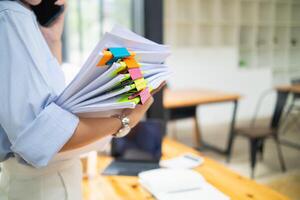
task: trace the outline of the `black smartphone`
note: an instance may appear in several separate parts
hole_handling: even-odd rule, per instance
[[[35,14],[40,25],[45,26],[45,27],[50,26],[53,21],[64,11],[64,8],[63,4],[62,6],[55,5],[56,0],[41,0],[43,1],[39,4],[35,6],[31,6],[32,9]]]

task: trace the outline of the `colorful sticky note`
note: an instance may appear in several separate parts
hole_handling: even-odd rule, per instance
[[[134,84],[136,85],[136,89],[139,91],[143,90],[144,89],[147,87],[147,84],[144,78],[142,78],[134,80]]]
[[[96,66],[103,66],[107,64],[107,62],[109,62],[113,57],[112,53],[109,51],[104,50],[103,52],[102,50],[103,56]]]
[[[140,67],[139,63],[132,57],[128,57],[130,58],[124,58],[123,60],[126,64],[128,68],[136,68]]]
[[[138,97],[138,96],[133,98],[129,98],[129,96],[127,95],[122,95],[124,96],[120,96],[122,97],[118,99],[118,102],[132,102],[136,104],[138,104],[140,101],[140,97]]]
[[[146,89],[141,90],[141,91],[131,95],[131,96],[128,97],[128,101],[129,100],[139,97],[141,103],[143,104],[148,100],[151,95],[150,91],[148,87],[144,88]]]
[[[125,62],[121,62],[123,61],[119,62],[120,66],[115,72],[118,73],[124,71],[126,69],[126,65]]]
[[[136,53],[133,51],[129,51],[130,55],[130,57],[135,57]]]
[[[141,101],[141,103],[144,104],[151,96],[150,92],[148,88],[143,89],[142,92],[141,90],[139,94]]]
[[[117,59],[128,57],[130,56],[130,55],[129,51],[125,48],[121,47],[117,47],[113,48],[109,48],[109,50],[113,55],[114,58]]]
[[[132,80],[134,80],[142,78],[143,76],[141,72],[140,68],[130,68],[132,69],[128,69],[128,71],[130,75]]]

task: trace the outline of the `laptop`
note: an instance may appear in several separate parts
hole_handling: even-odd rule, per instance
[[[115,158],[110,164],[102,173],[104,175],[116,175],[133,176],[137,176],[141,172],[153,169],[159,168],[159,162],[161,157],[162,141],[164,131],[164,127],[162,121],[158,120],[148,120],[139,123],[128,135],[122,138],[114,138],[112,141],[111,151],[111,155]]]

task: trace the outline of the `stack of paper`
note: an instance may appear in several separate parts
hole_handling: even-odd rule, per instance
[[[142,185],[146,189],[151,193],[159,200],[197,200],[201,199],[210,200],[229,200],[230,198],[221,192],[206,181],[199,173],[192,170],[184,169],[157,169],[148,171],[139,174],[139,180]]]
[[[151,91],[159,87],[161,83],[167,79],[170,74],[170,72],[166,65],[163,64],[170,53],[167,46],[158,44],[144,38],[124,28],[116,27],[110,32],[105,34],[103,38],[98,44],[85,63],[77,75],[57,99],[56,103],[67,110],[80,116],[91,117],[97,117],[110,116],[118,113],[125,108],[134,108],[137,104],[145,102],[151,95]]]
[[[90,117],[108,117],[112,115],[119,114],[125,108],[133,108],[139,103],[144,103],[151,96],[151,91],[157,88],[161,83],[167,79],[170,73],[166,65],[163,64],[170,53],[167,46],[161,45],[146,39],[126,29],[120,27],[116,27],[110,32],[105,34],[101,41],[97,45],[79,72],[57,99],[54,101],[60,106],[79,116]],[[101,151],[109,142],[112,136],[107,137],[75,150],[63,152],[56,155],[54,160],[62,160],[71,158],[75,155],[83,154],[95,150]]]

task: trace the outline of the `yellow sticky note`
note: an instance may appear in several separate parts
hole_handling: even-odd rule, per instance
[[[136,88],[139,92],[140,91],[146,88],[147,87],[147,83],[144,78],[141,78],[134,81],[134,82],[136,86]]]

